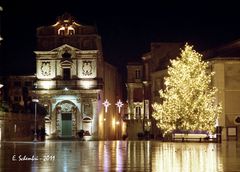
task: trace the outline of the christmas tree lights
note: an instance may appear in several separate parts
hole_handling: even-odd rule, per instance
[[[197,130],[213,132],[215,128],[215,124],[218,116],[221,114],[222,110],[221,105],[217,104],[215,97],[217,90],[215,87],[211,87],[211,79],[214,74],[213,72],[208,72],[208,62],[202,61],[202,55],[193,50],[193,47],[186,44],[184,50],[181,50],[180,56],[173,60],[170,60],[171,64],[168,68],[168,76],[164,78],[165,82],[166,89],[159,91],[161,100],[162,98],[162,103],[154,103],[153,106],[154,111],[153,116],[157,122],[157,126],[164,132],[163,134],[169,133],[175,130],[193,131]]]

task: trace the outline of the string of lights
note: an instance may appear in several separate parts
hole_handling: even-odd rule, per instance
[[[168,75],[165,79],[165,83],[166,89],[159,91],[161,97],[163,101],[162,103],[154,103],[153,106],[154,111],[153,116],[157,121],[157,126],[164,131],[164,134],[171,132],[175,130],[183,130],[187,131],[202,130],[212,132],[214,131],[217,118],[221,113],[222,110],[221,105],[216,104],[215,97],[217,90],[215,87],[211,87],[211,79],[214,74],[213,72],[208,72],[208,62],[202,61],[202,55],[193,50],[193,47],[186,44],[184,50],[182,50],[180,56],[173,60],[171,60],[171,66],[168,67]]]

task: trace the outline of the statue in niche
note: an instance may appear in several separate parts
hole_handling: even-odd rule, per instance
[[[82,110],[84,114],[89,116],[90,115],[92,114],[92,109],[91,104],[87,103],[83,103],[83,105]]]
[[[59,114],[61,113],[61,106],[57,106],[56,109],[56,113]]]
[[[72,113],[75,114],[77,113],[77,107],[76,106],[72,106]]]

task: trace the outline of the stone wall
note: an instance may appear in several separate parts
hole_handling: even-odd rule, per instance
[[[6,113],[4,118],[1,118],[1,128],[3,128],[2,133],[2,141],[4,140],[8,141],[9,140],[25,141],[29,141],[33,140],[35,125],[35,119],[33,114],[20,114],[10,113]],[[42,117],[38,117],[37,120],[37,126],[40,130],[40,127],[44,127],[44,118]]]

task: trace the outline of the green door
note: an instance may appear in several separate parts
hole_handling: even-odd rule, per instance
[[[72,114],[70,113],[62,113],[62,137],[71,137],[72,135]]]

